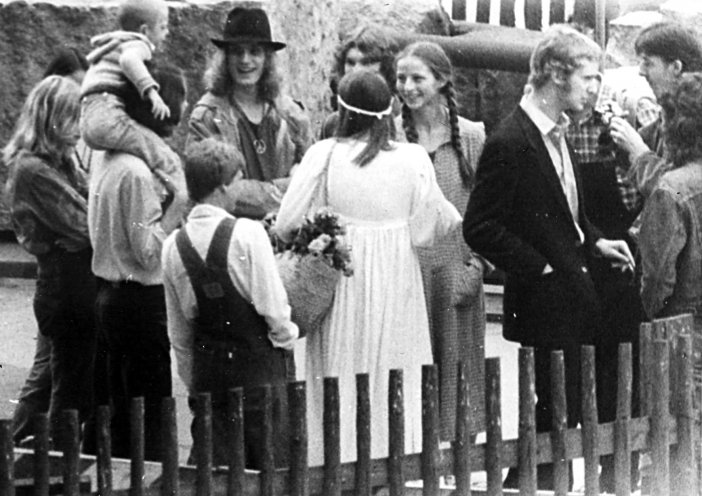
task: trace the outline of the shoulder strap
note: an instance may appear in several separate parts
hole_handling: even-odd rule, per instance
[[[220,222],[215,231],[212,238],[205,262],[207,266],[212,266],[222,268],[226,268],[228,251],[233,231],[238,219],[227,217]]]

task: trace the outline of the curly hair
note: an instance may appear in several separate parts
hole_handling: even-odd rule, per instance
[[[345,66],[347,54],[351,49],[355,48],[363,53],[366,64],[379,63],[381,76],[385,79],[389,88],[394,88],[395,82],[394,55],[396,48],[391,39],[385,35],[379,27],[372,25],[363,25],[356,28],[343,38],[334,55],[334,63],[330,85],[334,97],[332,106],[335,106],[338,83],[345,74]]]
[[[702,72],[693,72],[683,74],[674,92],[667,94],[660,100],[665,116],[664,137],[667,148],[668,157],[674,167],[680,167],[692,161],[702,160],[702,142],[700,138],[702,134]]]
[[[534,89],[540,89],[549,81],[554,73],[564,78],[568,77],[581,66],[583,61],[591,61],[600,62],[601,49],[594,41],[570,26],[564,25],[553,25],[545,33],[545,37],[537,46],[532,53],[530,61],[530,71],[528,82]]]
[[[234,81],[229,70],[227,62],[226,50],[218,48],[214,53],[209,62],[208,67],[204,75],[204,81],[205,89],[216,96],[225,97],[230,95],[234,85]],[[281,82],[281,78],[278,71],[275,51],[265,48],[265,60],[261,77],[257,84],[259,98],[263,101],[273,103],[280,93]]]
[[[431,42],[417,42],[409,45],[396,57],[396,61],[412,56],[422,61],[432,73],[436,79],[441,79],[447,82],[439,91],[445,97],[449,113],[449,121],[451,132],[451,144],[455,151],[459,162],[459,170],[464,186],[471,188],[475,175],[466,158],[466,154],[461,141],[458,120],[458,109],[453,81],[453,69],[450,61],[444,50],[438,44]],[[405,135],[408,141],[414,143],[418,143],[418,134],[416,130],[412,112],[407,105],[403,103],[402,108],[402,122]]]

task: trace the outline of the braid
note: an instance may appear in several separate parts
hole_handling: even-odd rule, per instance
[[[459,165],[459,170],[463,185],[469,188],[473,186],[474,174],[467,160],[460,137],[460,131],[458,123],[458,116],[455,90],[450,79],[443,88],[446,97],[449,113],[449,121],[451,129],[451,143],[458,157]]]
[[[402,108],[402,123],[406,138],[409,143],[418,143],[418,133],[415,127],[412,112],[407,105],[403,103]]]

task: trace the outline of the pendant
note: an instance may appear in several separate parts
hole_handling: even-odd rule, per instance
[[[259,155],[265,153],[265,152],[267,148],[266,144],[263,140],[259,139],[254,139],[253,143],[255,150]]]

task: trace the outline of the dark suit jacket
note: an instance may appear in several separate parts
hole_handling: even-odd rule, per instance
[[[585,245],[581,243],[556,171],[538,129],[523,110],[518,106],[487,139],[477,169],[476,186],[471,196],[464,219],[463,232],[467,243],[476,251],[505,272],[504,307],[504,335],[506,339],[520,342],[525,345],[540,346],[590,342],[599,324],[600,313],[598,300],[587,265],[595,243],[602,235],[585,216],[585,207],[576,168],[580,216],[579,224],[585,235]],[[554,273],[541,275],[547,263],[553,267]]]

